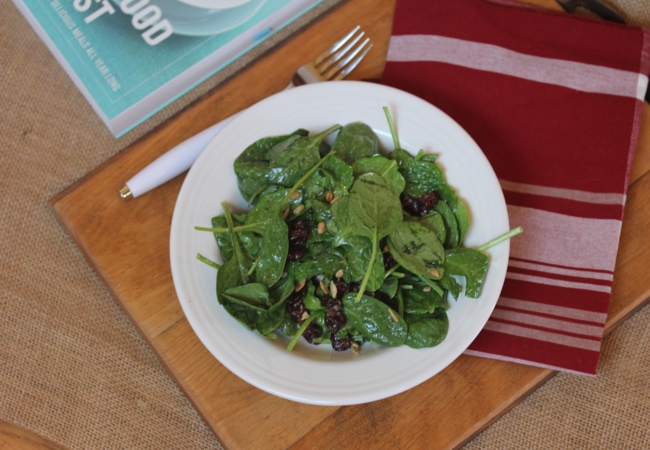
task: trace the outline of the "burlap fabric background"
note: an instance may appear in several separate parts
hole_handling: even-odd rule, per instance
[[[20,425],[70,449],[187,449],[220,448],[219,443],[162,367],[49,210],[46,201],[191,101],[187,97],[119,140],[114,139],[49,52],[9,0],[0,0],[0,261],[0,419]],[[605,340],[598,378],[558,375],[469,444],[466,448],[522,449],[575,448],[650,448],[650,350],[650,308],[644,308]],[[234,66],[194,91],[197,96],[237,70]],[[337,2],[333,0],[313,13],[312,17]],[[646,0],[629,0],[629,4],[647,5]]]
[[[640,26],[650,29],[650,2],[647,0],[601,0],[621,14],[628,24]],[[587,11],[582,8],[578,8],[577,13],[587,16],[596,17],[595,15]]]

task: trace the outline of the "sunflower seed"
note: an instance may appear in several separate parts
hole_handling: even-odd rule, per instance
[[[299,291],[305,286],[306,280],[307,279],[304,279],[300,281],[294,286],[294,291]]]
[[[330,292],[329,291],[327,287],[323,281],[319,281],[320,288],[321,288],[326,295]]]
[[[336,298],[338,293],[338,290],[336,285],[333,280],[330,283],[330,294],[332,298]]]

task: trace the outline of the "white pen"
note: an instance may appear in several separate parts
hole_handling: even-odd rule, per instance
[[[140,196],[152,189],[161,185],[189,169],[196,160],[201,152],[218,133],[240,113],[237,113],[208,128],[186,140],[159,157],[129,180],[125,184],[119,191],[120,198],[126,200]]]

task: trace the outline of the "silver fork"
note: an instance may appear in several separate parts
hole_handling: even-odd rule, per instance
[[[238,113],[206,129],[176,146],[151,163],[129,180],[119,191],[120,197],[125,200],[137,197],[165,183],[190,168],[201,152],[216,135],[222,129],[241,113]],[[289,84],[285,90],[296,86],[320,82],[340,80],[347,76],[359,63],[373,46],[368,38],[359,43],[365,32],[359,32],[361,26],[357,26],[349,33],[337,42],[329,49],[314,60],[298,68]]]
[[[360,26],[356,26],[353,30],[313,61],[301,66],[294,75],[291,83],[295,86],[320,82],[341,80],[351,72],[365,56],[372,47],[369,37],[358,45],[357,44],[365,34],[362,30],[359,34],[355,34],[360,30]],[[289,87],[293,87],[290,83]]]

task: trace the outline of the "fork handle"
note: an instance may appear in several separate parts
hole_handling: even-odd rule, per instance
[[[126,182],[124,186],[119,191],[120,197],[124,200],[138,197],[176,177],[190,168],[204,149],[221,130],[241,113],[241,111],[217,123],[182,142],[159,157]],[[291,82],[284,90],[291,89],[295,85]]]

